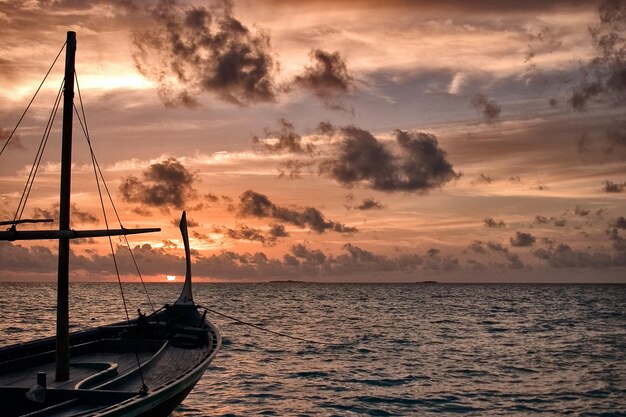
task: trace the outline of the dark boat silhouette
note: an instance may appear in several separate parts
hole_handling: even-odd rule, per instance
[[[70,229],[70,201],[71,157],[76,37],[74,32],[67,33],[64,91],[59,230],[18,230],[17,225],[43,220],[14,220],[0,223],[11,225],[8,230],[0,232],[0,241],[43,239],[55,239],[59,241],[59,253],[56,336],[10,346],[0,349],[0,415],[4,417],[15,416],[167,416],[181,403],[202,376],[222,344],[219,329],[206,318],[206,310],[202,313],[192,296],[191,259],[185,212],[181,216],[180,227],[184,243],[186,259],[186,274],[184,286],[177,300],[148,315],[139,312],[138,318],[69,334],[68,284],[69,278],[69,240],[76,238],[123,235],[158,231],[161,229],[125,229],[88,230],[78,231]]]

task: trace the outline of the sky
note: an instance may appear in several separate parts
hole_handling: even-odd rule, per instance
[[[58,218],[60,111],[55,118],[25,207],[18,206],[63,78],[62,56],[16,131],[15,126],[71,30],[77,33],[76,72],[87,128],[99,168],[124,227],[161,227],[161,232],[128,237],[144,280],[164,282],[167,275],[184,277],[184,257],[178,224],[183,209],[187,211],[193,255],[193,273],[198,282],[290,280],[355,282],[626,282],[626,1],[429,1],[425,0],[376,2],[364,0],[269,1],[0,0],[0,191],[0,218]],[[123,280],[138,280],[124,238],[72,240],[72,281],[108,281],[116,279],[109,246],[113,247]],[[76,229],[104,228],[105,222],[85,134],[75,119],[71,226]],[[0,242],[1,281],[55,280],[56,243],[44,241]],[[105,217],[112,228],[119,226],[105,193]],[[55,223],[19,225],[18,230],[55,227]]]

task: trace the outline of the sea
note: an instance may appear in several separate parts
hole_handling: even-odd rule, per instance
[[[224,345],[194,390],[173,413],[173,417],[210,416],[520,416],[626,416],[626,285],[476,284],[336,284],[279,282],[250,284],[237,283],[195,284],[194,300],[220,314],[209,312],[208,317],[220,326]],[[55,315],[55,283],[0,283],[0,346],[52,335]],[[74,283],[70,285],[72,331],[125,319],[118,283]],[[131,316],[139,309],[151,311],[150,301],[157,306],[177,298],[181,284],[146,284],[149,302],[141,284],[129,283],[122,286]]]

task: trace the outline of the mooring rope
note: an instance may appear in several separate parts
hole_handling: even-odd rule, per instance
[[[342,346],[346,343],[332,343],[319,341],[300,337],[291,335],[285,333],[279,332],[248,322],[218,311],[214,309],[201,305],[196,303],[197,306],[218,315],[236,322],[240,324],[248,326],[256,329],[262,331],[283,337],[294,340],[299,341],[320,345],[329,346]]]

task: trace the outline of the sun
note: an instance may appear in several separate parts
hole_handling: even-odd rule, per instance
[[[167,281],[174,281],[176,280],[176,276],[172,275],[167,275],[166,278]]]

